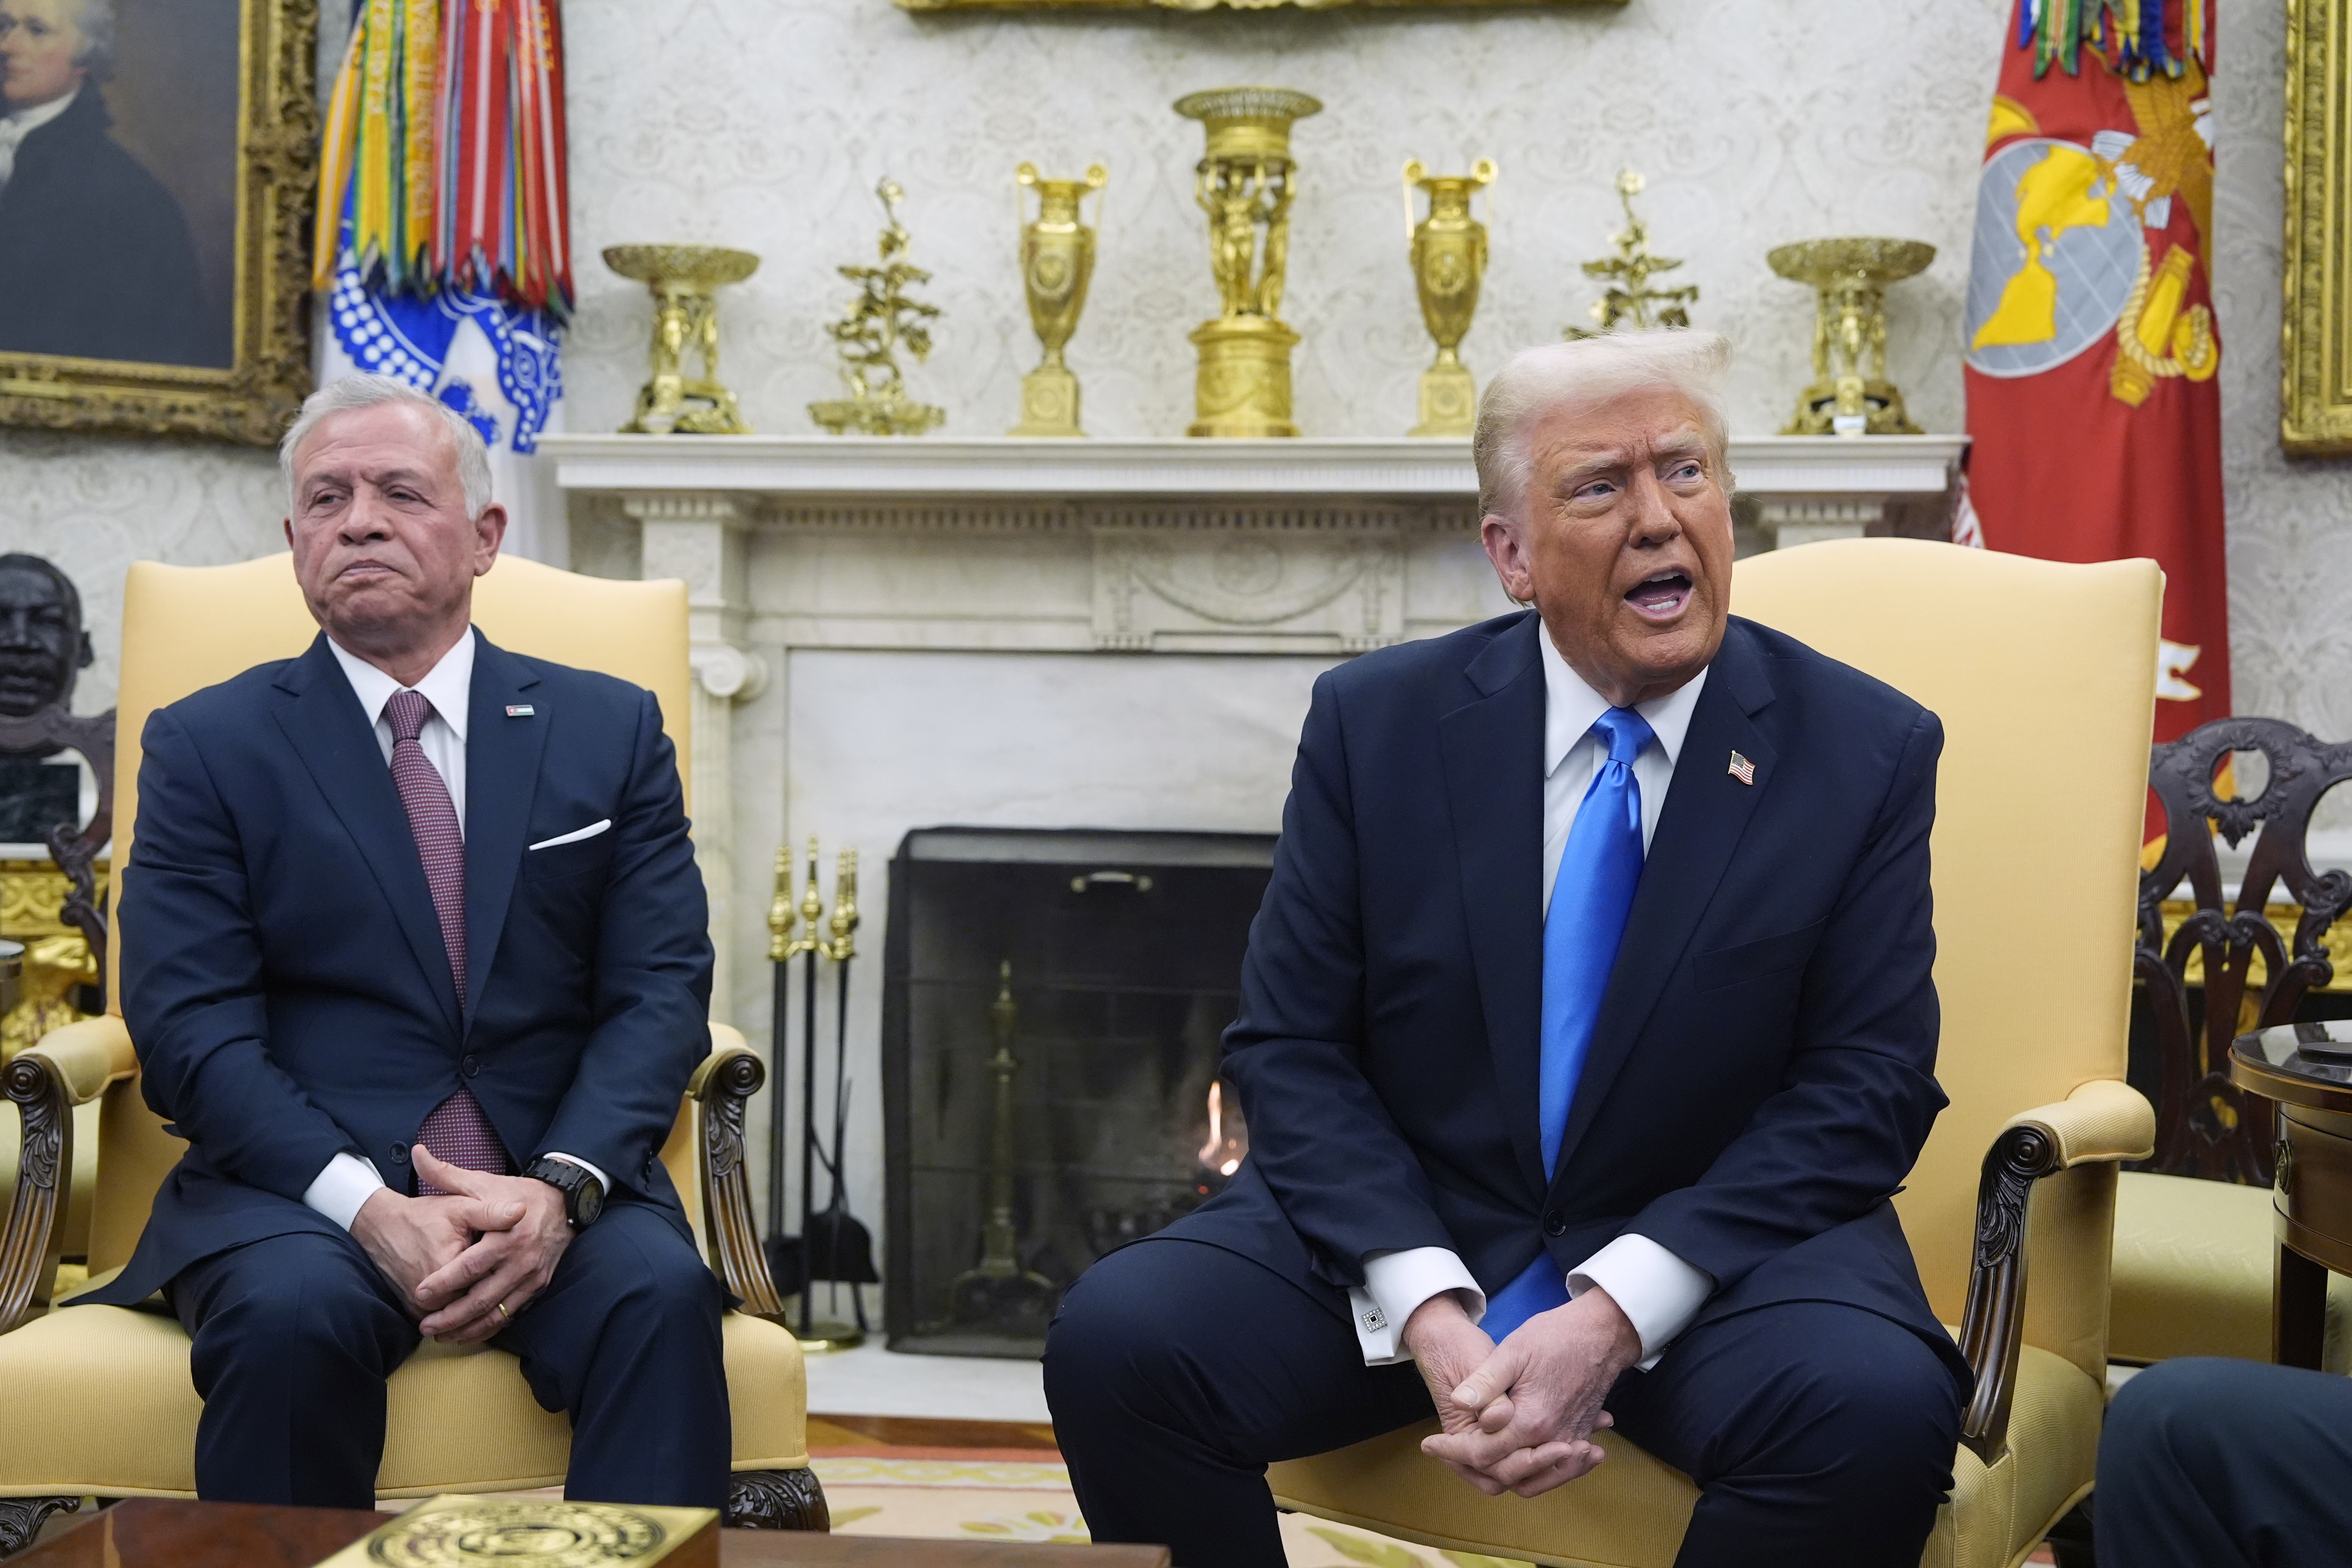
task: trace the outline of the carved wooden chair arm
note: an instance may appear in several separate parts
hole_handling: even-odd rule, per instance
[[[2068,1099],[2015,1115],[1997,1135],[1983,1162],[1978,1205],[1975,1249],[1959,1345],[1976,1376],[1975,1393],[1964,1417],[1961,1439],[1990,1465],[2002,1452],[2018,1374],[2027,1284],[2027,1210],[2034,1182],[2078,1165],[2146,1158],[2154,1146],[2155,1112],[2144,1096],[2119,1080],[2101,1079],[2081,1084]]]
[[[772,1280],[753,1218],[745,1152],[745,1110],[749,1099],[763,1086],[766,1068],[736,1031],[725,1026],[713,1025],[713,1048],[690,1079],[688,1094],[699,1105],[701,1191],[709,1252],[722,1282],[745,1312],[783,1323],[786,1310]]]
[[[47,1303],[58,1268],[62,1214],[71,1187],[73,1108],[96,1099],[110,1084],[135,1074],[138,1066],[128,1032],[119,1017],[102,1016],[61,1026],[8,1061],[0,1073],[0,1093],[17,1106],[22,1133],[16,1189],[5,1230],[0,1230],[0,1334],[13,1330]]]

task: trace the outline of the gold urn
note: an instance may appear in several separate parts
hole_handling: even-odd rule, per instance
[[[1830,237],[1782,246],[1768,253],[1768,263],[1778,275],[1815,288],[1817,307],[1812,350],[1813,381],[1801,394],[1793,417],[1782,435],[1922,434],[1907,417],[1901,392],[1885,379],[1886,321],[1884,295],[1885,287],[1923,271],[1935,258],[1935,247],[1922,242],[1871,237]]]
[[[1417,158],[1403,164],[1410,255],[1424,323],[1439,347],[1436,361],[1422,376],[1419,390],[1420,422],[1407,434],[1419,437],[1468,436],[1474,431],[1477,393],[1474,377],[1459,358],[1458,348],[1475,315],[1488,253],[1486,227],[1471,217],[1471,197],[1496,179],[1498,169],[1492,159],[1479,159],[1467,176],[1431,176]],[[1417,186],[1428,196],[1429,215],[1417,225],[1412,223],[1410,191]]]
[[[1322,110],[1318,100],[1287,89],[1241,87],[1192,93],[1175,103],[1176,112],[1205,122],[1206,153],[1196,168],[1196,199],[1209,217],[1213,272],[1223,301],[1221,314],[1190,334],[1199,353],[1195,418],[1187,435],[1207,437],[1294,437],[1290,353],[1300,339],[1278,316],[1286,272],[1289,211],[1297,179],[1288,143],[1293,122]]]
[[[761,263],[758,256],[740,250],[687,245],[627,245],[605,248],[602,258],[615,274],[647,284],[656,302],[649,380],[641,390],[633,416],[621,433],[672,434],[748,434],[733,395],[719,383],[716,288],[749,278]],[[700,376],[688,376],[684,366],[690,353],[700,360]]]
[[[1080,198],[1105,187],[1108,172],[1099,164],[1089,166],[1083,180],[1043,179],[1033,163],[1022,163],[1014,173],[1017,184],[1038,193],[1039,216],[1024,226],[1021,251],[1023,277],[1032,324],[1045,350],[1041,364],[1023,378],[1022,421],[1008,433],[1016,437],[1079,437],[1085,434],[1079,424],[1080,395],[1077,379],[1064,363],[1064,350],[1079,321],[1096,258],[1097,229],[1080,222]]]

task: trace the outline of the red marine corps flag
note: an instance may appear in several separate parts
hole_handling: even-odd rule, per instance
[[[2064,562],[2152,556],[2166,573],[2154,737],[2164,742],[2231,710],[2216,334],[2209,275],[2213,180],[2208,76],[2213,64],[2213,0],[2018,0],[1988,127],[1965,310],[1969,503],[1986,547]]]

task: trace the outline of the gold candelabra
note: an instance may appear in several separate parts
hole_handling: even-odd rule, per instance
[[[1278,316],[1286,274],[1289,211],[1297,191],[1297,169],[1290,155],[1289,132],[1295,121],[1321,111],[1318,100],[1289,89],[1245,87],[1192,93],[1175,104],[1177,113],[1204,121],[1207,152],[1196,169],[1196,199],[1209,218],[1213,273],[1221,296],[1222,313],[1190,335],[1199,352],[1195,421],[1186,434],[1204,437],[1297,437],[1293,420],[1290,353],[1300,339]]]
[[[887,220],[878,237],[879,267],[843,265],[835,270],[861,289],[840,320],[826,328],[836,342],[849,397],[810,404],[809,411],[815,423],[832,434],[919,435],[942,423],[946,414],[940,407],[914,402],[908,395],[897,354],[902,348],[919,362],[926,361],[932,346],[931,324],[940,314],[939,307],[910,297],[908,287],[930,281],[931,274],[904,259],[911,239],[898,215],[904,189],[886,175],[875,189]]]
[[[1832,237],[1785,245],[1768,253],[1768,262],[1780,276],[1815,288],[1817,309],[1812,347],[1813,380],[1800,395],[1794,415],[1783,435],[1920,434],[1919,427],[1908,420],[1901,392],[1885,379],[1886,321],[1884,295],[1886,286],[1922,271],[1935,258],[1935,247],[1925,243],[1873,237]]]
[[[1597,330],[1564,327],[1563,338],[1572,340],[1601,335],[1626,326],[1635,330],[1689,327],[1687,307],[1699,298],[1698,287],[1651,288],[1651,278],[1683,267],[1682,259],[1654,256],[1650,252],[1646,222],[1634,212],[1632,199],[1644,189],[1643,176],[1630,168],[1622,170],[1615,181],[1626,227],[1610,237],[1615,255],[1582,263],[1586,276],[1608,280],[1603,298],[1589,309]]]
[[[1422,374],[1419,390],[1420,422],[1408,433],[1414,437],[1459,437],[1473,434],[1476,406],[1475,379],[1459,359],[1458,346],[1469,329],[1478,300],[1482,276],[1487,261],[1487,229],[1471,216],[1471,195],[1493,183],[1498,171],[1493,159],[1479,159],[1467,176],[1431,176],[1418,159],[1407,159],[1402,170],[1408,243],[1423,322],[1439,347],[1435,363]],[[1417,225],[1413,221],[1411,191],[1417,186],[1429,197],[1429,215]]]
[[[640,392],[633,416],[621,433],[749,434],[733,395],[719,380],[719,342],[716,288],[749,278],[761,264],[758,256],[740,250],[685,245],[629,245],[605,248],[602,258],[617,275],[647,284],[656,302],[649,380]],[[684,367],[689,353],[700,359],[701,375],[688,377]]]
[[[1045,349],[1041,364],[1023,378],[1022,421],[1008,433],[1017,437],[1078,437],[1085,434],[1079,424],[1080,397],[1077,379],[1064,363],[1064,349],[1077,326],[1094,265],[1101,213],[1098,196],[1095,227],[1080,222],[1080,200],[1087,193],[1100,193],[1107,183],[1107,171],[1099,164],[1090,165],[1082,180],[1042,179],[1034,164],[1024,162],[1015,172],[1016,184],[1039,195],[1039,216],[1024,226],[1021,251],[1024,281],[1032,324]]]

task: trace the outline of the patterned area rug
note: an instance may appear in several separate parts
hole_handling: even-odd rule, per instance
[[[1009,1450],[929,1450],[924,1458],[819,1456],[813,1460],[830,1504],[835,1531],[840,1534],[1078,1543],[1091,1539],[1072,1495],[1066,1466],[1038,1454]],[[1280,1523],[1290,1568],[1520,1568],[1506,1560],[1409,1545],[1346,1526],[1286,1514]]]

